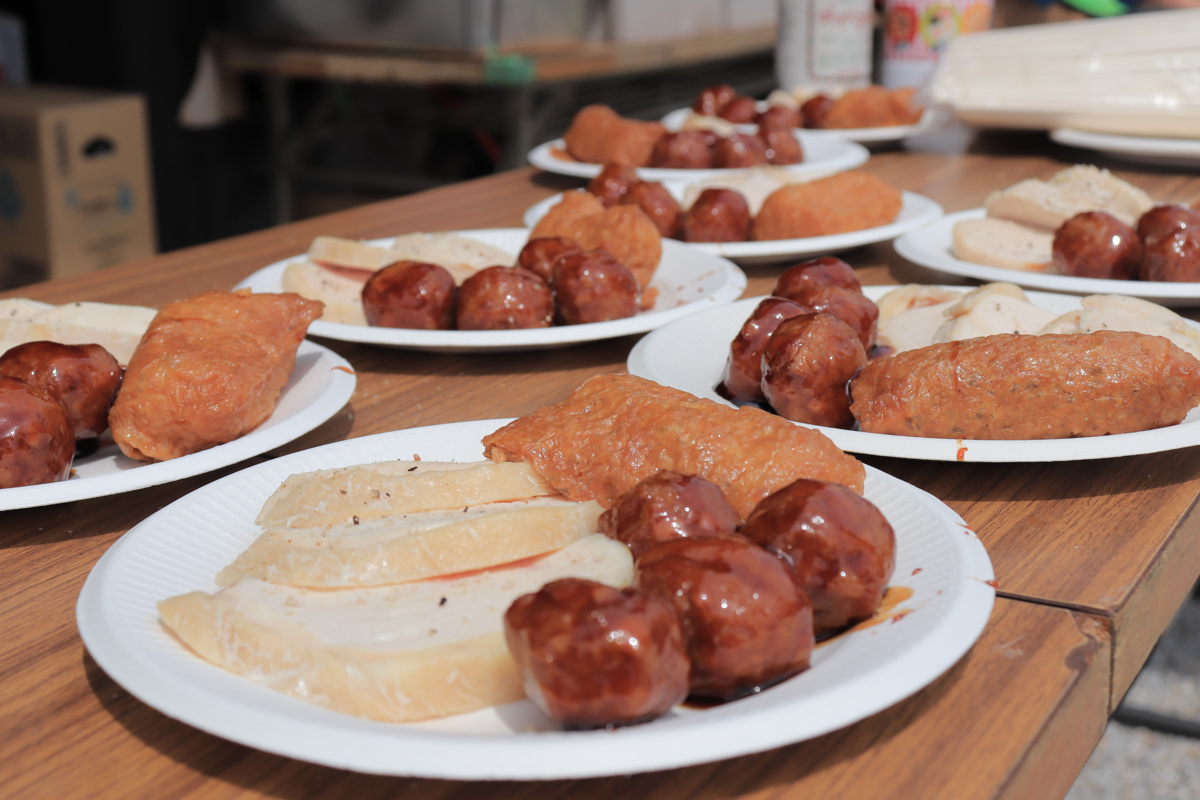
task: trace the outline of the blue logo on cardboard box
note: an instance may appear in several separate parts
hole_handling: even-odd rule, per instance
[[[115,213],[123,216],[131,214],[135,201],[132,186],[124,181],[100,180],[67,189],[64,195],[64,202],[67,207],[78,212],[85,218],[95,219]]]
[[[2,169],[0,173],[0,217],[9,220],[15,220],[21,215],[23,208],[23,202],[15,180],[11,172],[7,169]]]

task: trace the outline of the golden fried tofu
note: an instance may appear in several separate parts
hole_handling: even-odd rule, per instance
[[[922,109],[912,109],[911,102],[914,90],[910,88],[891,90],[875,85],[849,91],[833,102],[821,123],[821,127],[831,129],[846,129],[914,124],[920,119]]]
[[[551,237],[562,237],[576,242],[585,249],[604,249],[628,267],[644,290],[649,284],[662,256],[661,235],[656,225],[637,205],[622,205],[605,208],[597,197],[585,191],[564,192],[562,201],[550,209],[531,231],[530,238]]]
[[[596,104],[587,106],[578,112],[563,137],[569,154],[582,162],[600,164],[615,164],[639,167],[649,165],[654,144],[667,132],[660,122],[648,122],[623,118],[606,105]]]
[[[529,238],[560,237],[578,241],[579,221],[589,217],[597,216],[604,213],[605,207],[598,197],[584,190],[563,192],[561,201],[550,208],[531,230]]]
[[[164,307],[154,318],[131,359],[108,419],[116,442],[126,456],[142,461],[172,459],[234,440],[257,427],[270,416],[294,366],[296,353],[310,323],[321,315],[324,303],[303,298],[297,294],[252,294],[249,289],[232,292],[211,291]]]
[[[860,461],[846,454],[822,434],[751,406],[736,409],[631,375],[609,374],[588,379],[564,401],[520,418],[484,438],[485,455],[496,462],[527,461],[556,489],[574,500],[593,499],[606,507],[642,480],[665,470],[703,477],[721,487],[733,507],[744,518],[765,496],[803,477],[842,483],[861,495],[866,472]]]
[[[828,235],[860,230],[888,224],[895,220],[902,207],[902,193],[869,173],[852,169],[809,183],[785,185],[767,197],[752,224],[751,238],[755,240],[776,240]]]

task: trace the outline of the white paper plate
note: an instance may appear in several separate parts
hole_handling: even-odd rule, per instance
[[[0,511],[49,505],[122,493],[190,477],[233,464],[287,443],[322,424],[344,406],[353,393],[357,381],[352,369],[343,358],[324,347],[304,340],[298,350],[295,368],[283,390],[273,413],[262,425],[237,440],[189,455],[163,462],[139,462],[122,455],[107,433],[99,450],[92,455],[74,460],[72,477],[68,481],[25,487],[0,489]]]
[[[1162,282],[1115,280],[1077,277],[992,267],[955,258],[952,249],[953,226],[960,220],[983,218],[986,214],[985,209],[979,208],[948,214],[928,226],[914,230],[897,238],[893,244],[897,253],[909,261],[942,272],[989,282],[1004,281],[1030,288],[1081,295],[1100,294],[1122,294],[1150,300],[1166,306],[1188,306],[1200,304],[1200,282]]]
[[[739,298],[746,287],[746,275],[728,260],[693,250],[678,242],[663,240],[663,256],[650,286],[659,290],[653,308],[629,318],[606,322],[545,328],[492,331],[439,331],[348,325],[317,320],[310,325],[309,334],[337,340],[436,352],[496,352],[551,348],[645,332],[680,317]],[[516,255],[527,241],[528,229],[471,229],[457,233],[497,247]],[[238,288],[248,287],[257,292],[280,292],[282,277],[288,263],[305,258],[298,256],[265,267],[239,283]],[[378,239],[369,243],[387,247],[392,239]]]
[[[869,151],[860,144],[819,131],[796,130],[795,134],[803,147],[804,159],[802,163],[778,167],[796,174],[816,177],[854,168],[869,160]],[[600,173],[603,165],[568,160],[556,156],[555,152],[565,152],[565,143],[561,138],[538,146],[527,155],[530,164],[550,172],[589,179]],[[636,169],[638,176],[647,181],[684,181],[726,175],[739,171],[728,169],[670,169],[645,167]]]
[[[1200,139],[1164,138],[1109,134],[1069,128],[1058,128],[1050,131],[1050,138],[1061,144],[1095,150],[1142,162],[1181,167],[1200,167]]]
[[[902,193],[902,208],[895,221],[886,225],[840,234],[793,239],[721,243],[688,243],[688,246],[705,253],[724,257],[742,265],[757,265],[799,258],[808,258],[843,252],[859,246],[891,240],[905,233],[933,223],[943,216],[943,208],[934,201],[921,195],[906,191]],[[524,213],[523,222],[531,228],[562,198],[561,192],[532,206]],[[677,199],[682,200],[689,184],[662,184]]]
[[[482,457],[481,437],[505,421],[487,420],[394,432],[340,442],[266,462],[207,485],[151,516],[112,545],[88,576],[77,605],[77,622],[87,649],[107,674],[144,702],[171,717],[218,736],[262,750],[330,766],[374,773],[454,779],[555,779],[627,774],[686,766],[761,751],[826,733],[867,717],[911,695],[948,669],[969,649],[985,627],[994,599],[992,566],[982,545],[961,519],[933,496],[868,466],[866,494],[885,514],[897,533],[897,561],[892,585],[912,588],[914,595],[899,607],[912,611],[893,624],[879,624],[840,638],[816,650],[811,670],[754,696],[708,710],[682,708],[652,723],[612,731],[560,732],[525,701],[427,723],[388,724],[345,716],[280,694],[211,665],[187,650],[159,624],[155,602],[191,590],[215,591],[214,576],[257,536],[254,518],[265,500],[290,473],[419,455],[428,460],[475,460]]]
[[[1045,462],[1070,461],[1161,452],[1200,444],[1200,408],[1196,408],[1178,425],[1149,431],[1103,436],[1045,440],[981,440],[921,438],[814,426],[847,452],[924,460],[980,462]],[[714,392],[722,377],[731,342],[762,297],[749,298],[667,326],[638,341],[627,359],[628,372],[727,405],[733,405]],[[1077,297],[1028,291],[1027,298],[1036,305],[1062,314],[1081,307]],[[876,301],[895,286],[868,286],[863,289],[865,295]],[[1188,322],[1200,331],[1200,323]]]
[[[936,113],[931,109],[926,109],[917,123],[908,125],[887,126],[847,129],[819,129],[819,132],[835,137],[864,144],[879,144],[899,141],[921,134],[933,127],[936,121]],[[670,131],[678,131],[693,111],[689,108],[681,108],[670,112],[661,119],[662,124]],[[736,125],[738,130],[748,133],[754,133],[758,126],[753,124]],[[766,102],[759,102],[759,111],[767,110]],[[812,129],[797,129],[804,132]]]

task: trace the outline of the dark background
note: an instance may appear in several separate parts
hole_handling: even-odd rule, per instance
[[[267,227],[275,222],[269,125],[261,78],[243,79],[246,114],[241,118],[210,130],[186,130],[177,121],[179,107],[193,79],[200,47],[212,31],[245,31],[246,0],[0,0],[0,8],[24,21],[30,82],[138,92],[147,99],[160,250],[166,251]],[[287,167],[296,180],[295,216],[302,217],[494,172],[497,152],[504,144],[503,108],[499,91],[448,86],[420,87],[295,83],[290,88],[296,126],[287,149]],[[627,78],[579,82],[558,93],[541,125],[542,141],[561,134],[576,109],[589,102],[606,102],[623,114],[651,119],[689,102],[702,87],[717,82],[732,82],[739,90],[764,96],[773,84],[773,58],[763,56]]]

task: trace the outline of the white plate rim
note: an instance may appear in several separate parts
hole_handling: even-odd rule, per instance
[[[1180,425],[1139,432],[1102,436],[1044,440],[985,440],[929,438],[870,433],[811,425],[805,426],[821,431],[844,451],[860,454],[922,460],[974,463],[1036,463],[1074,461],[1164,452],[1200,444],[1200,406]],[[689,327],[686,320],[662,328],[637,342],[627,360],[628,372],[729,406],[733,405],[713,392],[725,364],[729,342],[763,296],[744,299],[696,318]],[[1037,305],[1064,312],[1078,306],[1079,297],[1027,291],[1028,298]],[[676,352],[678,341],[687,341],[689,351],[703,354],[703,358],[687,362],[676,358],[668,369],[662,369],[663,353]],[[864,294],[875,301],[897,286],[864,286]],[[705,351],[705,345],[722,338],[724,343],[720,352]],[[973,287],[945,286],[950,290],[968,291]],[[1187,320],[1195,328],[1200,329],[1200,323]],[[684,377],[674,374],[677,369]]]
[[[821,131],[794,129],[794,134],[800,141],[805,154],[816,152],[827,154],[815,160],[777,167],[799,175],[824,175],[855,168],[867,162],[870,152],[859,143]],[[548,172],[582,178],[592,178],[602,170],[603,165],[583,162],[565,161],[554,157],[552,151],[556,149],[565,150],[565,142],[560,138],[536,146],[528,154],[528,163]],[[673,169],[640,167],[635,171],[643,180],[676,182],[731,175],[746,170],[732,169]]]
[[[938,116],[933,108],[926,108],[923,112],[920,120],[915,124],[842,129],[832,128],[808,129],[804,128],[796,130],[814,130],[836,137],[864,144],[869,144],[899,141],[922,134],[935,125]],[[673,110],[662,117],[660,121],[668,130],[677,131],[693,109],[688,107]],[[759,127],[754,124],[736,125],[740,131],[752,133]],[[766,102],[759,101],[759,111],[765,110]]]
[[[839,234],[780,240],[719,243],[685,243],[690,247],[746,265],[770,262],[805,256],[812,257],[842,252],[860,246],[887,241],[935,222],[943,216],[942,206],[930,198],[908,191],[902,191],[902,209],[896,220],[885,225]],[[560,202],[562,192],[528,207],[523,217],[524,224],[532,228],[552,206]],[[679,199],[689,184],[663,184]]]
[[[297,350],[297,361],[313,356],[317,359],[311,369],[327,372],[327,378],[318,400],[286,417],[279,417],[278,409],[262,425],[236,440],[172,460],[139,464],[120,455],[116,458],[129,462],[127,469],[117,472],[34,486],[0,489],[0,511],[44,506],[114,495],[171,482],[228,466],[283,445],[316,428],[337,413],[352,397],[356,384],[356,376],[348,361],[322,345],[304,339]],[[282,391],[279,402],[283,403],[295,379],[293,375]]]
[[[1130,156],[1167,160],[1176,159],[1183,165],[1200,165],[1200,140],[1104,133],[1067,127],[1051,129],[1050,138],[1061,144]]]
[[[1121,294],[1180,306],[1186,301],[1200,301],[1200,282],[1164,282],[1116,280],[1067,276],[994,267],[961,260],[952,255],[951,248],[953,226],[959,221],[986,217],[986,209],[976,208],[947,214],[926,226],[909,232],[894,240],[893,247],[900,256],[916,264],[945,273],[990,282],[1008,282],[1035,289],[1073,294]]]
[[[938,531],[914,545],[955,561],[953,585],[936,584],[937,594],[950,597],[922,634],[914,637],[892,661],[874,665],[846,684],[805,701],[827,717],[816,724],[770,695],[817,669],[749,698],[701,713],[614,731],[511,733],[501,736],[443,732],[415,726],[377,723],[313,707],[220,670],[184,650],[159,624],[151,602],[143,599],[121,612],[116,586],[128,584],[128,574],[157,542],[172,544],[169,533],[157,533],[172,515],[184,514],[254,471],[279,480],[294,471],[387,458],[434,441],[439,447],[425,456],[457,457],[446,450],[478,439],[508,420],[483,420],[399,431],[335,443],[257,465],[204,486],[156,513],[122,537],[94,566],[81,592],[76,609],[78,628],[88,651],[107,674],[141,700],[170,717],[231,741],[305,761],[371,773],[454,779],[548,780],[626,774],[693,765],[783,746],[848,725],[895,704],[932,682],[969,650],[987,625],[995,598],[993,567],[982,543],[960,517],[930,494],[868,466],[867,495],[897,493],[908,503],[918,503],[923,516],[918,528]],[[233,681],[255,698],[213,696],[156,662],[152,649],[162,646],[222,681]],[[881,625],[846,638],[880,635],[897,626]],[[779,728],[781,723],[806,726],[803,737]],[[858,704],[854,714],[843,711],[849,701]],[[150,645],[138,644],[138,636],[149,636]],[[906,618],[923,613],[920,604]],[[714,727],[728,736],[712,736]]]
[[[718,272],[720,282],[714,290],[691,301],[670,307],[641,312],[633,317],[605,322],[558,326],[546,328],[491,331],[437,331],[352,325],[316,320],[309,326],[309,335],[342,341],[436,352],[495,352],[558,347],[643,333],[670,321],[713,305],[728,303],[740,297],[747,284],[747,277],[732,261],[710,254],[699,254],[701,259],[707,259],[702,277]],[[235,288],[251,288],[255,291],[280,291],[283,272],[289,263],[306,258],[303,253],[280,260],[260,269],[243,279]],[[528,236],[528,228],[496,228],[456,231],[452,232],[490,244]],[[697,253],[672,240],[663,240],[663,262],[667,259],[696,259]],[[377,246],[388,246],[394,237],[386,237],[365,242]],[[664,276],[656,274],[650,285],[655,286]]]

